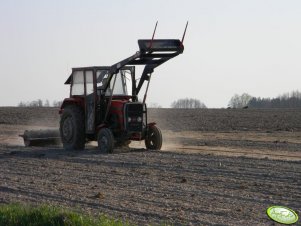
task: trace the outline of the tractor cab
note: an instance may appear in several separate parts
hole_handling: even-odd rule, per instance
[[[110,71],[110,67],[101,66],[103,67],[95,67],[73,68],[72,73],[64,84],[70,84],[70,97],[65,99],[62,106],[62,110],[69,104],[75,103],[85,111],[85,132],[92,141],[94,138],[95,130],[99,130],[100,128],[108,125],[114,134],[119,137],[118,133],[122,133],[127,123],[122,122],[125,116],[125,104],[132,103],[137,102],[137,97],[135,94],[135,89],[132,88],[136,86],[135,73],[135,67],[124,67],[110,77],[109,73]],[[140,118],[145,118],[141,109]],[[142,106],[141,103],[137,103],[137,104]]]
[[[73,68],[71,74],[64,84],[70,85],[70,97],[93,95],[96,91],[98,95],[112,96],[110,95],[113,94],[113,96],[130,97],[132,96],[131,90],[128,90],[128,87],[132,88],[132,79],[135,75],[134,67],[125,67],[121,69],[117,73],[112,76],[112,81],[109,81],[109,71],[110,67],[85,67],[81,68]],[[115,85],[113,90],[113,81],[115,81]]]

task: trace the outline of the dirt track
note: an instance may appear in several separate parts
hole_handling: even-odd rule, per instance
[[[31,125],[22,118],[13,120],[8,116],[0,126],[0,162],[1,166],[0,181],[0,202],[50,203],[72,207],[96,214],[101,212],[133,221],[139,224],[168,222],[177,224],[208,225],[276,225],[266,217],[265,210],[271,205],[286,205],[301,213],[301,134],[300,130],[301,120],[300,111],[246,111],[240,110],[236,111],[232,110],[225,116],[227,110],[221,110],[195,111],[182,111],[174,122],[169,118],[165,120],[158,115],[166,116],[168,110],[151,111],[150,116],[164,126],[164,137],[165,141],[164,151],[152,152],[139,148],[142,144],[134,145],[136,149],[119,150],[114,154],[107,155],[99,154],[95,147],[88,147],[86,151],[74,152],[66,152],[61,147],[41,148],[24,148],[16,135]],[[45,120],[43,126],[55,126],[58,118],[51,109],[42,116],[50,120]],[[210,131],[212,113],[215,115],[217,125]],[[263,124],[256,121],[258,114],[265,119]],[[273,118],[286,119],[284,125]],[[189,124],[189,117],[194,117],[194,125]],[[224,117],[232,118],[231,122],[220,119]],[[249,120],[250,128],[244,126],[249,123],[245,120]],[[23,111],[17,108],[9,111]],[[233,128],[227,128],[230,122]],[[0,108],[0,112],[8,110]],[[189,130],[189,126],[196,129]]]

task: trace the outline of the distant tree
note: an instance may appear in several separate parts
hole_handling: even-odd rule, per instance
[[[23,101],[19,102],[18,107],[50,107],[50,105],[49,100],[46,100],[44,104],[43,101],[44,100],[38,99],[36,100],[34,100],[29,102],[25,102]]]
[[[148,106],[148,108],[162,108],[162,106],[157,103],[149,103]]]
[[[233,108],[242,108],[248,106],[249,103],[252,98],[252,96],[246,93],[244,93],[241,95],[235,94],[230,100],[228,104],[228,107]]]
[[[52,103],[53,107],[60,107],[62,105],[62,101],[53,101],[53,105]]]
[[[21,101],[20,103],[19,101],[18,107],[26,107],[26,102]]]
[[[43,107],[43,101],[40,99],[36,100],[35,100],[28,103],[27,106],[32,107]]]
[[[37,100],[38,104],[38,107],[43,107],[43,101],[40,99]]]
[[[49,107],[50,105],[49,100],[47,98],[44,105],[45,107]]]
[[[298,99],[301,99],[301,92],[300,92],[297,90],[293,91],[292,91],[290,96]]]
[[[200,101],[201,100],[190,98],[183,98],[185,99],[180,99],[173,102],[172,101],[171,107],[174,108],[183,108],[187,109],[192,108],[207,108],[205,104]]]

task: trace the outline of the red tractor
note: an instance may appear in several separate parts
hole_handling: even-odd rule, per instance
[[[84,149],[86,141],[97,141],[100,152],[112,153],[115,146],[126,145],[133,141],[138,141],[145,140],[146,149],[160,150],[162,145],[162,137],[161,132],[154,122],[149,123],[147,119],[147,108],[145,101],[152,72],[157,67],[172,58],[182,53],[184,49],[182,41],[175,39],[152,39],[148,40],[138,40],[139,51],[133,55],[111,66],[101,66],[73,68],[71,74],[65,83],[70,85],[70,97],[65,99],[62,104],[60,111],[60,135],[64,148],[69,150],[74,149]],[[141,65],[145,67],[139,79],[136,78],[135,71],[135,65]],[[138,95],[145,81],[147,81],[143,102],[138,100]]]

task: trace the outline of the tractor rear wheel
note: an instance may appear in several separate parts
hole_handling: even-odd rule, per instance
[[[99,150],[103,153],[111,153],[113,152],[114,144],[114,137],[110,129],[106,128],[102,128],[98,133],[98,139],[97,137],[98,142],[98,146]]]
[[[149,128],[148,126],[147,134],[145,140],[145,144],[147,149],[156,150],[160,150],[162,146],[162,136],[161,132],[159,128],[155,126],[150,126]]]
[[[61,118],[60,123],[60,132],[61,140],[63,144],[63,147],[67,150],[80,150],[84,149],[85,145],[85,133],[84,116],[83,112],[79,107],[75,106],[68,106],[64,108]]]

